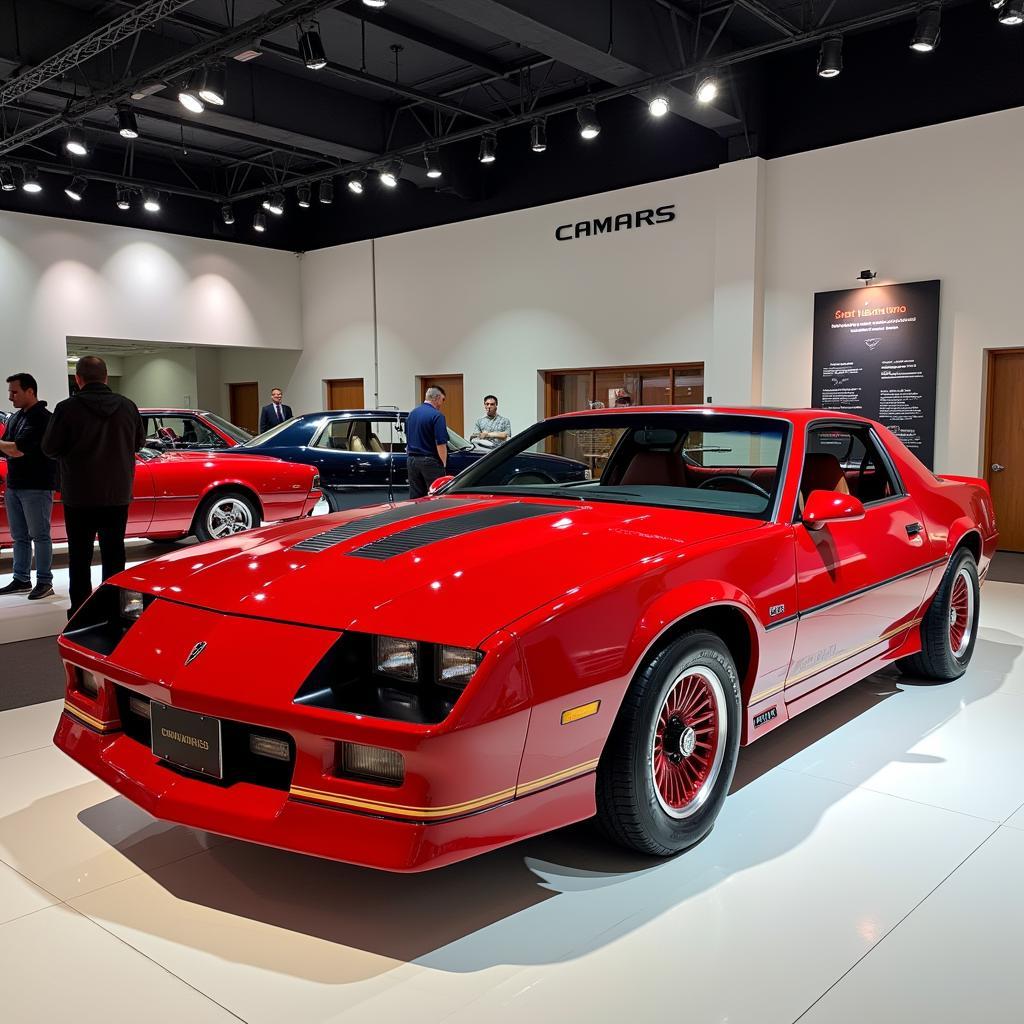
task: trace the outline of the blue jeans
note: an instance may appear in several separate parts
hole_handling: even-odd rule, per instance
[[[33,542],[35,547],[36,571],[37,583],[52,585],[52,561],[51,516],[54,492],[50,490],[32,489],[7,489],[4,494],[13,546],[13,579],[23,582],[31,582],[30,576]]]

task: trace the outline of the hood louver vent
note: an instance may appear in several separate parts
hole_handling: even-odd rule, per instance
[[[349,556],[380,560],[385,560],[437,542],[494,527],[546,515],[566,513],[565,505],[555,505],[512,503],[433,521],[406,529],[348,552]]]
[[[380,513],[355,519],[308,538],[294,545],[292,549],[308,552],[321,552],[343,542],[365,533],[413,518],[428,515],[436,510],[434,506],[414,505],[403,505]],[[470,506],[477,503],[471,501]]]

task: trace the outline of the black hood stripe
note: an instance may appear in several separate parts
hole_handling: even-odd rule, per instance
[[[386,511],[354,519],[307,538],[293,546],[293,550],[312,552],[321,552],[360,535],[374,530],[410,519],[427,515],[439,510],[436,505],[408,504],[390,508]],[[459,511],[480,503],[474,500],[460,505]]]
[[[367,544],[348,552],[349,556],[380,560],[386,560],[434,543],[497,526],[547,515],[566,513],[566,506],[522,503],[517,502],[495,506],[458,516],[448,517],[403,530]]]

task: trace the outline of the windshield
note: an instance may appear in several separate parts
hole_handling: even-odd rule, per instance
[[[281,423],[277,424],[268,430],[246,441],[238,447],[250,448],[257,447],[270,443],[273,440],[286,429],[292,425],[294,418],[286,420]]]
[[[238,426],[213,413],[204,413],[204,417],[212,423],[226,435],[240,444],[252,439],[253,435],[245,429]]]
[[[490,493],[546,495],[582,500],[671,507],[765,519],[771,518],[781,477],[789,425],[783,420],[752,416],[732,416],[692,411],[648,414],[640,411],[624,414],[601,414],[544,421],[513,438],[461,474],[445,493]],[[510,463],[523,454],[568,457],[587,466],[586,480],[524,483],[511,471]]]

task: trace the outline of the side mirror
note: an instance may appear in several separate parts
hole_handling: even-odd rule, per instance
[[[830,522],[855,521],[865,518],[865,511],[862,502],[853,495],[824,490],[814,490],[807,498],[802,515],[804,525],[810,530],[818,530]]]
[[[428,496],[434,495],[449,483],[455,479],[453,475],[445,475],[435,480],[428,488]]]

